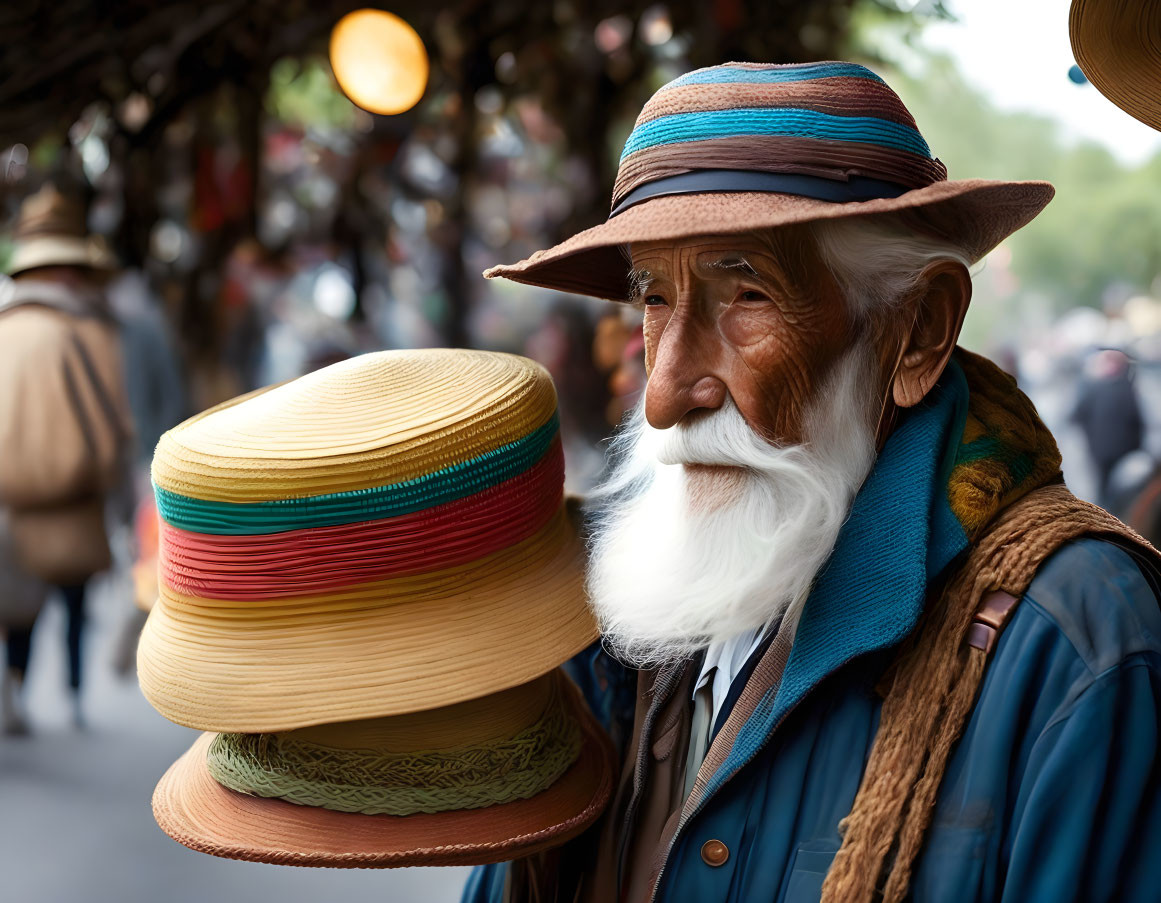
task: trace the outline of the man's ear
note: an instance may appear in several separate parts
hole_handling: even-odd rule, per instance
[[[900,407],[911,407],[919,403],[933,387],[945,368],[956,345],[972,294],[972,284],[967,268],[957,262],[948,260],[933,264],[923,272],[920,293],[913,302],[915,319],[905,340],[904,348],[893,384],[893,402]]]

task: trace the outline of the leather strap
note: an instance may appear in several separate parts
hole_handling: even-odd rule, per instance
[[[115,440],[121,448],[128,446],[131,436],[131,429],[123,420],[88,351],[77,333],[73,331],[70,335],[71,343],[105,417],[114,433]]]
[[[996,590],[984,596],[969,627],[967,635],[967,643],[974,648],[981,649],[986,655],[990,655],[999,639],[1000,634],[1016,608],[1019,598],[1001,590]]]
[[[966,639],[970,646],[980,649],[987,655],[991,654],[1004,628],[1014,612],[1020,598],[1001,590],[996,590],[984,596],[969,628]],[[1155,593],[1161,598],[1161,572],[1156,563],[1155,557],[1145,554],[1138,543],[1126,537],[1113,534],[1093,534],[1107,541],[1111,542],[1129,554]]]

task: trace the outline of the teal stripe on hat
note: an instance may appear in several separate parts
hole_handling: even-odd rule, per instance
[[[550,420],[527,435],[474,458],[413,479],[381,487],[293,499],[240,503],[204,500],[183,495],[155,486],[157,508],[162,519],[173,526],[187,531],[219,535],[256,535],[382,519],[423,510],[477,493],[525,472],[543,457],[552,445],[559,431],[559,416],[555,412]]]
[[[685,85],[708,84],[769,84],[805,81],[825,78],[848,77],[863,78],[885,84],[879,76],[864,66],[848,63],[822,63],[797,66],[762,68],[720,66],[692,71],[677,78],[662,87],[662,91]]]
[[[912,128],[875,117],[838,116],[800,108],[739,108],[671,114],[638,125],[629,136],[621,158],[622,162],[634,152],[653,146],[728,137],[777,136],[812,138],[869,144],[911,152],[931,160],[931,150],[919,132]]]

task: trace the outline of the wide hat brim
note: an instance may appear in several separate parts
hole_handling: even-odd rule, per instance
[[[370,815],[346,813],[243,794],[223,787],[212,778],[205,759],[214,734],[203,734],[163,776],[152,797],[156,822],[169,836],[193,850],[225,858],[295,866],[349,868],[476,865],[507,861],[555,847],[578,835],[598,818],[610,798],[613,781],[613,752],[607,737],[584,707],[574,699],[574,708],[582,726],[583,744],[579,758],[561,778],[537,796],[486,808],[404,816]]]
[[[1161,130],[1161,48],[1156,37],[1161,33],[1161,4],[1146,2],[1129,3],[1098,0],[1073,0],[1069,18],[1070,38],[1075,59],[1088,80],[1112,102],[1135,118],[1155,129]]]
[[[566,292],[619,301],[628,300],[628,262],[623,248],[632,243],[682,239],[705,235],[724,235],[822,220],[897,213],[921,231],[956,243],[974,263],[1041,212],[1055,194],[1050,183],[1038,181],[1011,182],[973,179],[937,182],[895,197],[848,203],[834,203],[794,195],[760,192],[705,192],[654,197],[630,207],[607,221],[513,265],[492,267],[483,274]]]

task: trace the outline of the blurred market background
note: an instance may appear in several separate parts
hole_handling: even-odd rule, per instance
[[[148,505],[148,461],[159,434],[185,417],[229,397],[368,350],[441,345],[523,352],[548,366],[559,387],[571,487],[583,491],[601,469],[601,442],[643,386],[639,325],[633,310],[480,277],[486,266],[518,259],[604,218],[621,146],[641,105],[656,88],[685,70],[733,59],[787,62],[847,57],[871,64],[900,92],[951,175],[1054,181],[1058,197],[1043,215],[992,253],[980,268],[963,344],[992,356],[1018,377],[1062,442],[1067,479],[1078,494],[1106,504],[1154,536],[1155,470],[1161,442],[1161,137],[1114,108],[1074,68],[1067,33],[1067,0],[702,0],[698,2],[465,0],[390,3],[399,30],[372,44],[330,42],[335,23],[364,4],[340,0],[122,0],[116,3],[17,0],[0,8],[0,271],[12,256],[11,231],[22,203],[48,183],[84,201],[89,231],[104,238],[120,265],[106,292],[122,326],[138,445],[128,509]],[[115,566],[90,585],[83,686],[76,708],[65,688],[65,607],[51,597],[38,618],[22,704],[27,736],[0,735],[0,885],[10,901],[379,900],[455,900],[466,870],[355,872],[284,869],[212,859],[170,842],[151,822],[148,799],[156,779],[193,737],[154,713],[137,692],[132,670],[134,565],[147,556],[148,536],[127,516],[112,525]],[[411,28],[422,42],[422,56],[406,50]],[[1111,415],[1120,444],[1109,452]]]

